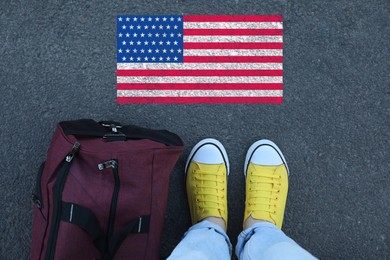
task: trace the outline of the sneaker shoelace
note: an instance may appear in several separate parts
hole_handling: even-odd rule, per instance
[[[251,172],[251,175],[249,191],[250,194],[248,204],[248,210],[251,212],[259,212],[257,211],[266,212],[272,214],[276,213],[277,202],[281,184],[280,180],[281,176],[272,172]]]
[[[193,179],[195,182],[196,192],[195,190],[196,199],[199,209],[204,210],[211,209],[215,209],[220,211],[224,211],[223,203],[225,199],[225,180],[226,178],[223,171],[219,170],[216,172],[209,172],[202,170],[195,170],[195,173]]]

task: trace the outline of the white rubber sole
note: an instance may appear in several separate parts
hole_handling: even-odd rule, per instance
[[[261,146],[265,145],[270,146],[275,149],[281,158],[283,162],[286,167],[288,175],[290,174],[289,169],[287,163],[283,154],[276,144],[275,143],[271,141],[266,139],[262,139],[262,140],[257,141],[253,144],[250,147],[246,155],[244,167],[244,175],[246,176],[248,166],[250,161],[253,154],[256,150],[258,148]]]
[[[229,175],[230,170],[230,166],[228,158],[227,153],[222,143],[215,139],[211,138],[206,138],[197,143],[193,148],[190,153],[186,162],[185,169],[185,174],[187,174],[188,167],[192,159],[197,151],[203,146],[207,144],[211,144],[217,147],[220,151],[226,164],[227,170],[227,175]]]

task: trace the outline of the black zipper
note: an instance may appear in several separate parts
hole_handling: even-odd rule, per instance
[[[62,206],[61,208],[62,202],[62,194],[71,164],[74,157],[78,151],[80,147],[80,143],[76,142],[73,147],[70,153],[66,157],[61,168],[60,169],[53,187],[53,212],[52,223],[49,235],[47,251],[45,256],[45,260],[49,260],[54,259],[57,240],[59,225],[61,218]]]
[[[108,168],[112,168],[114,176],[114,188],[111,203],[109,217],[108,226],[106,236],[106,245],[103,258],[101,259],[111,259],[110,250],[110,243],[113,236],[117,205],[119,195],[120,183],[118,168],[118,164],[117,160],[112,160],[105,162],[98,165],[99,170],[102,170]]]

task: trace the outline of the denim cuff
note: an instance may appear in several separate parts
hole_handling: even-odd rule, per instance
[[[264,221],[265,222],[262,222],[256,223],[251,226],[245,230],[244,230],[239,234],[236,247],[235,250],[236,256],[239,257],[244,248],[246,243],[252,236],[257,228],[264,228],[279,229],[277,226],[272,223]]]
[[[229,249],[229,253],[231,257],[232,253],[232,245],[228,236],[227,237],[227,233],[218,225],[211,222],[207,220],[204,220],[190,227],[188,231],[185,233],[184,238],[187,234],[187,233],[193,230],[203,229],[205,228],[212,229],[217,233],[224,237]]]

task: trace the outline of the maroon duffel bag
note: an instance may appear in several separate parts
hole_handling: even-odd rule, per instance
[[[42,166],[38,175],[36,188],[33,197],[35,203],[34,212],[31,259],[81,259],[158,259],[164,217],[166,210],[169,175],[183,149],[183,142],[176,134],[163,130],[153,130],[132,126],[121,126],[114,122],[104,122],[98,123],[92,120],[85,119],[74,121],[60,122],[53,137],[46,161]]]

